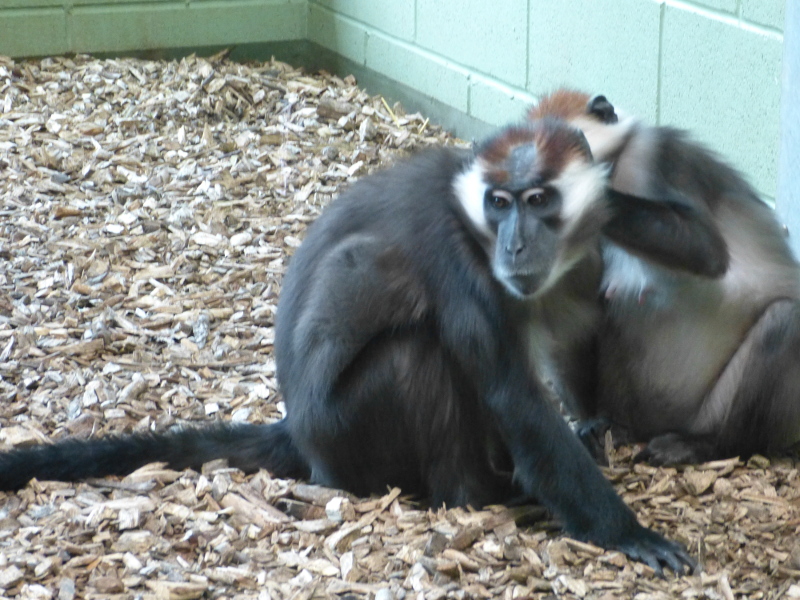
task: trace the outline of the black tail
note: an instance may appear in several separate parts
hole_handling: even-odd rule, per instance
[[[206,428],[188,428],[161,433],[144,433],[85,440],[68,439],[51,445],[40,445],[0,453],[0,490],[17,490],[33,478],[44,480],[76,481],[88,478],[127,474],[151,462],[166,462],[172,469],[196,468],[208,461],[221,458],[227,458],[232,466],[250,472],[263,468],[278,477],[309,478],[309,468],[292,441],[284,420],[274,424],[262,425],[219,423]]]

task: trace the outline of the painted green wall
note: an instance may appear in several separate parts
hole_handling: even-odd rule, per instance
[[[0,54],[15,56],[37,56],[76,52],[125,52],[180,47],[194,47],[302,39],[306,38],[307,0],[0,0]]]
[[[557,86],[565,85],[607,95],[613,103],[653,123],[674,125],[688,129],[739,167],[768,199],[776,194],[781,64],[785,0],[333,0],[0,0],[0,54],[23,56],[58,54],[68,52],[122,52],[284,42],[286,51],[302,49],[305,63],[353,71],[376,92],[396,95],[426,109],[433,118],[457,128],[465,137],[482,133],[481,123],[500,124],[520,117],[526,106]]]
[[[308,38],[366,67],[380,71],[482,121],[499,124],[519,117],[530,102],[560,85],[605,94],[616,105],[655,124],[668,124],[685,128],[734,163],[768,199],[774,198],[776,188],[784,0],[709,0],[692,2],[673,0],[417,0],[309,0]]]

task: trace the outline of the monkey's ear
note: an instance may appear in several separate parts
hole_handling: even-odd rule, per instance
[[[596,116],[602,123],[609,124],[618,123],[618,117],[612,104],[602,95],[597,95],[590,100],[587,107],[587,112],[592,115]]]

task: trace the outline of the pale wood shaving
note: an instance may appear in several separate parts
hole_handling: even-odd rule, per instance
[[[351,78],[305,74],[277,61],[242,66],[217,57],[167,62],[79,58],[18,62],[0,58],[0,442],[3,446],[225,419],[264,423],[283,416],[272,356],[274,314],[282,275],[307,226],[343,185],[411,149],[455,141],[425,119],[358,90]],[[793,460],[721,461],[679,471],[631,464],[632,448],[610,451],[608,475],[643,522],[686,544],[704,565],[704,572],[684,578],[655,579],[650,569],[617,553],[565,538],[538,508],[429,511],[392,490],[382,498],[365,499],[259,473],[249,477],[216,461],[197,474],[151,465],[126,478],[75,485],[35,481],[17,494],[0,494],[0,598],[162,599],[457,598],[759,598],[800,597],[800,480]]]

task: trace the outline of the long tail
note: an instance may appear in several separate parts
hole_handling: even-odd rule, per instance
[[[308,478],[310,469],[292,441],[284,420],[270,425],[234,424],[222,423],[200,428],[188,428],[160,433],[141,433],[88,440],[69,439],[52,444],[40,445],[0,453],[0,490],[17,490],[33,478],[44,480],[77,481],[88,478],[127,474],[151,462],[166,462],[172,469],[196,468],[208,461],[221,458],[229,459],[230,465],[251,473],[263,467],[278,477]]]

